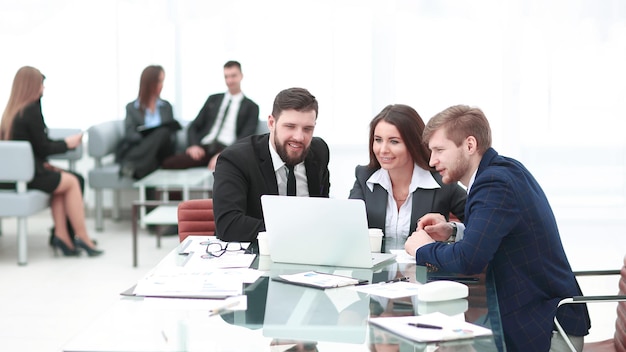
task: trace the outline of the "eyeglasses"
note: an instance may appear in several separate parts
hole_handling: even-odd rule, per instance
[[[239,242],[229,242],[225,243],[215,242],[206,242],[206,250],[206,254],[202,256],[203,259],[207,259],[221,257],[224,253],[229,252],[246,251],[244,253],[248,252],[246,248]]]

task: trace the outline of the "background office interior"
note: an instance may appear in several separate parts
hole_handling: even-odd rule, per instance
[[[319,99],[320,111],[315,134],[324,138],[331,147],[331,197],[346,198],[352,185],[354,165],[367,163],[368,121],[388,103],[402,103],[414,106],[425,120],[446,107],[459,103],[480,106],[491,122],[495,150],[521,160],[541,182],[556,213],[568,255],[574,266],[618,267],[626,246],[621,225],[626,219],[626,157],[623,100],[626,95],[626,3],[620,0],[574,1],[511,0],[507,1],[428,1],[424,0],[366,1],[280,1],[122,0],[108,1],[46,0],[0,1],[0,41],[4,52],[0,73],[0,99],[4,108],[15,72],[23,65],[34,65],[46,75],[43,111],[49,127],[71,127],[85,129],[98,122],[124,118],[124,105],[136,98],[141,70],[150,63],[163,65],[167,75],[161,97],[173,103],[178,120],[193,120],[208,95],[225,90],[221,66],[230,58],[243,63],[243,92],[259,104],[262,124],[270,113],[274,96],[282,89],[294,86],[306,87]],[[86,175],[93,163],[86,154],[77,167]],[[88,188],[86,196],[88,208],[93,209],[93,193]]]

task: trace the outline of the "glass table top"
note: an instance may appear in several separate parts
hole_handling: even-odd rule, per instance
[[[271,280],[273,276],[312,270],[354,277],[376,283],[403,276],[408,276],[411,282],[425,283],[434,278],[439,279],[446,274],[428,272],[427,267],[393,262],[371,269],[346,268],[275,263],[267,256],[258,256],[251,266],[266,273],[255,282],[245,286],[244,293],[247,297],[247,309],[211,316],[202,307],[202,299],[187,299],[123,297],[102,317],[64,347],[64,351],[438,351],[497,351],[493,338],[468,339],[436,344],[414,343],[368,324],[368,317],[413,316],[437,311],[482,326],[487,312],[484,279],[480,274],[467,283],[470,295],[466,298],[442,302],[420,302],[414,297],[388,299],[363,293],[347,287],[323,290],[293,285]],[[175,249],[158,265],[173,270],[184,266],[188,259]]]

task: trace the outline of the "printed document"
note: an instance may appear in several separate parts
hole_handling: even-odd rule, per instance
[[[451,317],[439,312],[435,312],[429,314],[418,316],[382,317],[370,318],[369,322],[373,325],[413,341],[420,342],[438,342],[473,338],[492,335],[492,330]]]

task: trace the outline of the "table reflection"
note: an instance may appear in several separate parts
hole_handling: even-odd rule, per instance
[[[491,339],[476,339],[427,345],[405,340],[393,334],[368,325],[367,318],[375,317],[411,316],[439,312],[481,325],[487,312],[484,285],[484,276],[475,276],[479,279],[468,284],[470,294],[468,298],[437,302],[421,302],[416,296],[391,299],[365,294],[348,288],[320,290],[274,281],[269,278],[280,275],[312,270],[328,273],[349,276],[375,283],[406,276],[412,282],[427,283],[432,275],[426,267],[409,264],[392,263],[380,268],[369,269],[345,268],[274,263],[263,255],[253,264],[267,271],[269,277],[264,277],[246,289],[245,293],[248,297],[248,307],[246,311],[227,314],[221,317],[230,323],[261,330],[262,335],[272,339],[270,351],[316,351],[329,342],[351,345],[361,345],[371,351],[496,351]],[[438,272],[436,276],[440,277],[446,273]]]
[[[318,343],[311,341],[301,341],[278,339],[273,339],[270,343],[270,352],[314,352],[318,351]]]

